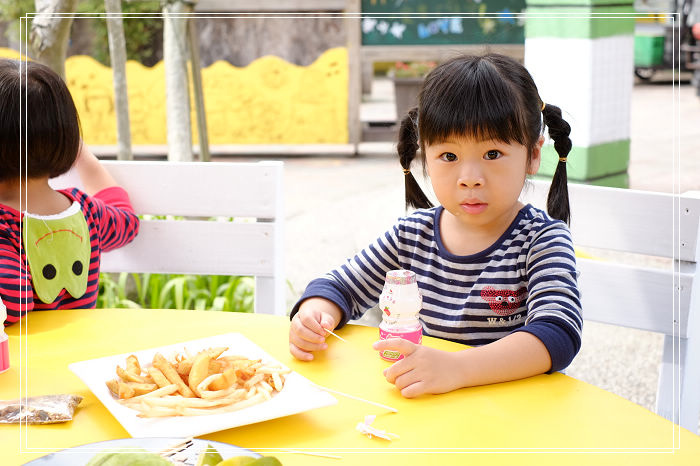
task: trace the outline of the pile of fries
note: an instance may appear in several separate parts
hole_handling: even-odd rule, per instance
[[[159,353],[154,356],[151,367],[143,368],[134,354],[127,357],[125,369],[117,365],[116,373],[119,378],[106,382],[110,391],[122,404],[138,411],[140,417],[195,416],[235,411],[270,399],[273,394],[282,390],[289,369],[281,366],[239,356],[221,356],[229,348],[219,347],[204,350],[192,355],[188,353],[175,355],[174,360],[169,360]]]

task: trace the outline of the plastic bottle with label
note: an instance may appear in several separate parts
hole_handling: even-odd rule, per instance
[[[418,286],[415,272],[400,269],[387,272],[384,288],[379,298],[379,305],[382,312],[382,321],[379,326],[381,340],[392,338],[401,338],[420,345],[422,338],[422,326],[418,318],[419,313],[422,307],[422,298]],[[403,359],[403,355],[397,351],[389,350],[380,351],[380,357],[385,360],[393,362]]]
[[[7,335],[4,330],[4,322],[7,316],[6,307],[0,298],[0,319],[3,323],[0,327],[0,373],[1,373],[9,369],[10,365],[9,356],[9,339]]]

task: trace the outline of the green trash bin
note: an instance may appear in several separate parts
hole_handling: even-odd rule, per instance
[[[634,61],[635,67],[642,68],[648,68],[663,65],[664,49],[664,36],[640,35],[635,35],[634,40]]]

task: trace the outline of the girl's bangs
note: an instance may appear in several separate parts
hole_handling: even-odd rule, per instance
[[[493,67],[488,65],[473,67],[460,73],[445,73],[446,80],[440,76],[426,84],[420,97],[420,138],[422,143],[430,145],[456,137],[464,137],[478,141],[487,140],[497,140],[507,143],[516,142],[523,145],[527,145],[525,116],[522,112],[523,106],[518,95]]]

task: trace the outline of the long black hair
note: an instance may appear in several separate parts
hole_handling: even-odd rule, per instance
[[[422,163],[425,169],[425,146],[442,141],[456,135],[478,140],[494,139],[507,143],[516,142],[526,147],[528,152],[528,166],[545,124],[560,160],[554,174],[547,201],[547,209],[550,216],[568,223],[570,219],[566,169],[566,158],[571,149],[570,126],[563,118],[560,108],[550,104],[543,104],[533,79],[525,67],[512,58],[498,54],[487,54],[480,56],[459,56],[439,65],[426,77],[418,97],[418,107],[411,109],[401,122],[397,147],[399,159],[405,173],[405,195],[406,207],[427,208],[432,206],[410,171],[411,164],[420,148]]]

